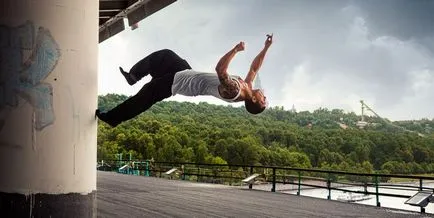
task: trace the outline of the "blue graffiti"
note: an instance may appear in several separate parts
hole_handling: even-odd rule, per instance
[[[53,105],[53,89],[51,84],[42,81],[54,70],[61,55],[60,50],[58,45],[48,30],[42,27],[39,27],[35,38],[35,28],[32,22],[28,22],[17,27],[0,26],[0,110],[7,107],[16,108],[19,104],[19,96],[32,105],[35,115],[35,129],[41,130],[53,123],[55,119]],[[24,56],[25,52],[30,53],[29,57]]]

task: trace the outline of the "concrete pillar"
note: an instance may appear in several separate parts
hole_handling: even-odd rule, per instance
[[[2,217],[96,217],[96,140],[97,128],[93,113],[97,107],[98,0],[1,0],[0,5],[0,211]]]

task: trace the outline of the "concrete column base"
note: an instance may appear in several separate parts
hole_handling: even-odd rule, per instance
[[[22,194],[16,194],[0,192],[0,205],[1,217],[9,218],[10,217],[73,217],[88,218],[97,216],[97,208],[96,191],[86,195],[71,193],[73,194],[32,194],[27,196]]]

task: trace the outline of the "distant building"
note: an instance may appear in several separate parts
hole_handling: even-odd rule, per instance
[[[291,109],[290,112],[295,113],[297,112],[294,104],[293,104]]]

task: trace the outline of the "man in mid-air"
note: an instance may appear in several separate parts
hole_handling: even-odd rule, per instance
[[[220,59],[215,68],[216,73],[193,71],[188,62],[169,49],[165,49],[154,52],[141,60],[133,66],[129,72],[125,72],[120,66],[119,68],[129,85],[133,85],[138,81],[147,75],[151,75],[151,81],[145,84],[139,92],[107,112],[101,112],[98,108],[95,115],[101,120],[114,127],[125,121],[131,119],[150,108],[154,104],[177,94],[188,96],[209,95],[213,96],[227,102],[237,102],[244,101],[246,110],[252,114],[258,114],[264,111],[267,105],[266,98],[261,89],[254,89],[252,84],[261,66],[267,51],[272,43],[273,35],[267,35],[264,47],[261,51],[255,58],[246,77],[243,81],[239,76],[229,75],[227,71],[230,62],[237,52],[244,51],[245,47],[244,42],[240,42]]]

